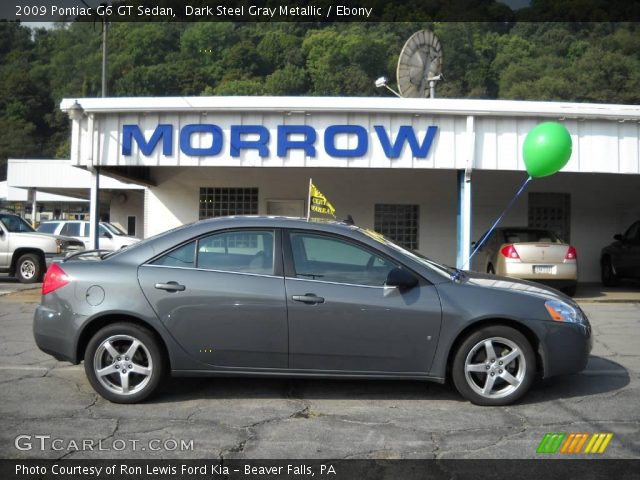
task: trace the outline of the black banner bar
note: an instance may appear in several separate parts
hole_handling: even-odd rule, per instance
[[[556,457],[548,459],[522,460],[348,460],[341,459],[239,460],[216,459],[203,460],[0,460],[0,479],[5,480],[182,480],[248,479],[259,480],[275,479],[298,480],[305,479],[324,480],[385,479],[396,480],[427,479],[431,480],[500,479],[511,478],[521,480],[585,480],[616,479],[635,480],[640,479],[640,459],[562,459]]]
[[[16,0],[0,2],[0,19],[25,22],[85,21],[93,22],[105,19],[111,22],[123,21],[132,22],[188,22],[195,21],[258,22],[426,22],[434,21],[463,22],[512,22],[516,21],[537,22],[593,22],[640,21],[640,0],[591,0],[571,1],[549,0],[532,0],[524,7],[512,9],[509,5],[522,5],[522,2],[490,0],[108,0]]]

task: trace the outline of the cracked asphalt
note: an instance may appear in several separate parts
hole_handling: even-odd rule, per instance
[[[640,303],[583,303],[583,307],[591,319],[596,340],[588,368],[581,374],[536,382],[527,396],[519,404],[502,408],[478,407],[462,400],[451,386],[407,381],[348,381],[253,379],[170,379],[152,400],[142,405],[115,405],[95,395],[85,377],[83,367],[57,361],[36,349],[31,332],[33,311],[39,299],[39,290],[19,290],[0,296],[0,455],[4,458],[58,459],[63,458],[262,458],[535,458],[537,446],[546,432],[613,432],[614,436],[604,456],[608,458],[640,458]],[[17,435],[29,435],[34,449],[18,450],[14,443]],[[85,438],[104,450],[77,451],[72,442],[81,445]],[[42,450],[34,435],[49,435]],[[175,448],[183,439],[192,449]],[[52,439],[60,439],[52,449]]]

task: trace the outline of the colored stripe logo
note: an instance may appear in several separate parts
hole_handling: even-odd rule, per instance
[[[553,454],[557,453],[566,454],[603,454],[612,438],[614,433],[588,433],[584,432],[572,433],[564,433],[552,432],[545,434],[537,449],[537,454]]]

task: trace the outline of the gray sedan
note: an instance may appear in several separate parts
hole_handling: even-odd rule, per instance
[[[147,398],[157,387],[165,373],[186,376],[268,376],[379,379],[417,379],[444,383],[449,378],[464,397],[479,405],[504,405],[514,402],[527,391],[536,375],[544,377],[578,372],[585,367],[592,343],[590,323],[578,305],[562,293],[533,283],[451,269],[409,252],[378,234],[352,225],[270,217],[227,217],[197,222],[162,234],[113,253],[87,252],[50,267],[44,282],[42,301],[34,317],[34,335],[39,348],[57,358],[76,364],[84,360],[86,375],[97,392],[110,401],[130,404]]]

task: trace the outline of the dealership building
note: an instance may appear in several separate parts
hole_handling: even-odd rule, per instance
[[[599,250],[640,216],[640,107],[624,105],[445,99],[281,97],[158,97],[154,98],[66,98],[60,106],[72,119],[71,164],[91,171],[92,180],[110,177],[144,187],[143,235],[147,237],[180,225],[213,216],[243,214],[305,216],[310,177],[335,207],[338,220],[351,215],[358,225],[375,229],[436,260],[461,267],[468,256],[471,241],[478,239],[492,224],[527,177],[521,150],[527,133],[541,121],[559,121],[567,127],[573,139],[573,154],[559,174],[533,180],[502,222],[506,226],[534,226],[552,229],[577,248],[581,281],[599,280]]]

